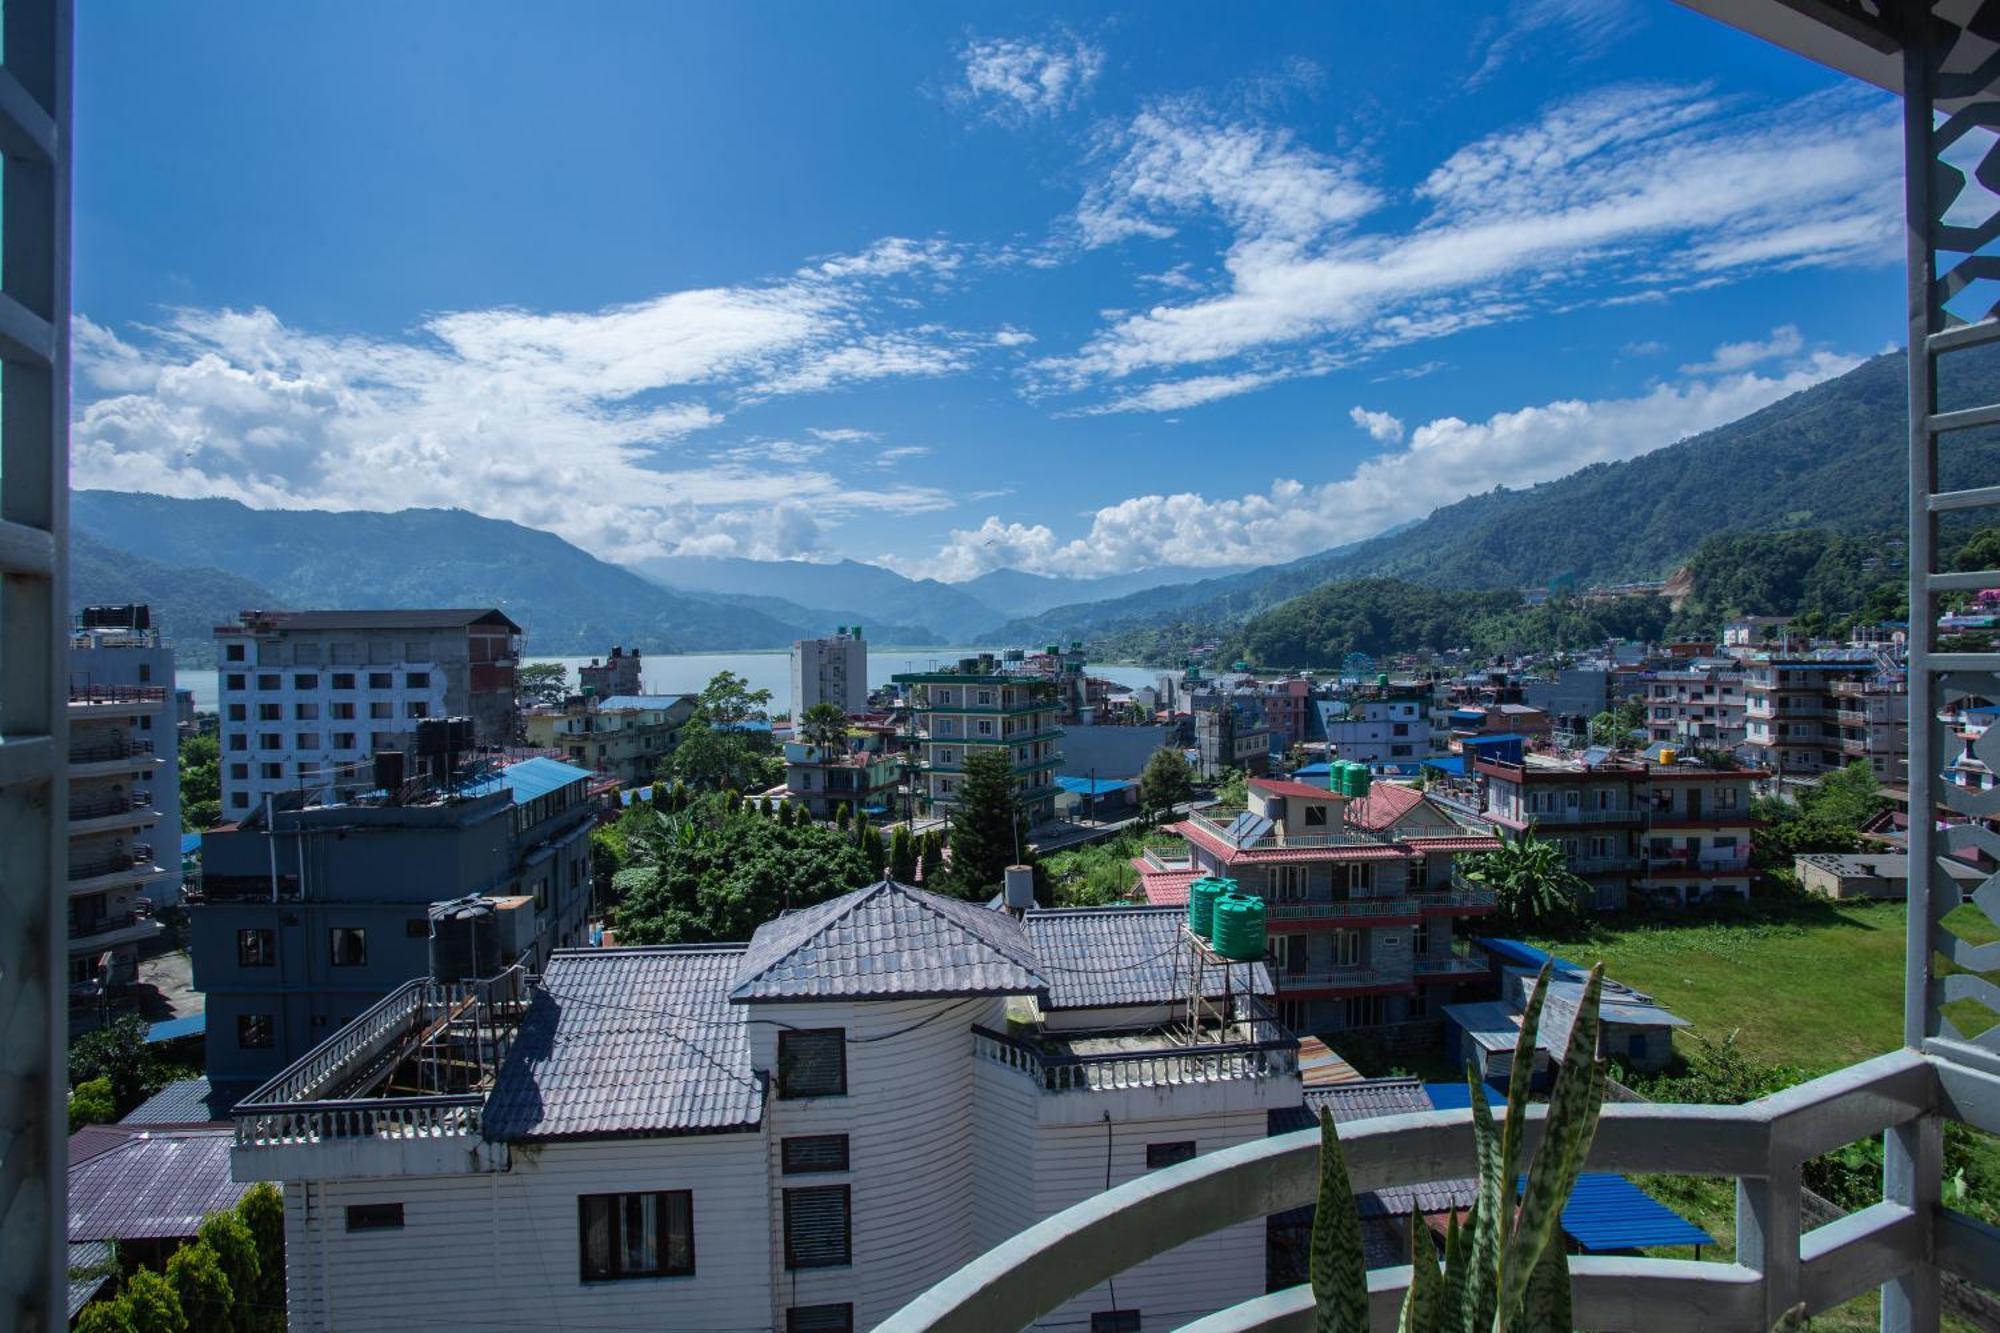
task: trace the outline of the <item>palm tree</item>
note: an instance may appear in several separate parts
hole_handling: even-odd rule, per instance
[[[1512,929],[1533,928],[1548,931],[1563,929],[1574,923],[1587,899],[1590,886],[1571,870],[1558,843],[1534,836],[1533,830],[1514,836],[1504,836],[1500,849],[1473,858],[1466,868],[1468,878],[1493,889],[1500,916]]]
[[[804,710],[799,719],[797,734],[801,740],[816,747],[822,761],[837,759],[846,752],[847,716],[839,706],[828,703],[818,703]]]

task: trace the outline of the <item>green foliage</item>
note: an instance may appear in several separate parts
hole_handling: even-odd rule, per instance
[[[129,1278],[119,1300],[124,1306],[134,1333],[189,1333],[189,1320],[177,1290],[165,1277],[148,1269],[138,1269]],[[197,1333],[206,1333],[206,1326],[196,1325]]]
[[[1172,747],[1162,747],[1149,758],[1139,778],[1139,800],[1142,811],[1150,814],[1165,811],[1191,799],[1194,788],[1194,773],[1182,751]]]
[[[194,736],[181,743],[178,757],[182,830],[188,832],[205,830],[221,820],[219,740],[213,736]]]
[[[197,1241],[181,1247],[170,1256],[165,1267],[166,1281],[173,1290],[189,1327],[199,1333],[226,1333],[234,1327],[235,1296],[228,1277],[216,1252],[205,1242]]]
[[[847,715],[838,705],[822,702],[805,709],[799,718],[794,730],[797,739],[816,748],[822,759],[839,757],[847,751]]]
[[[285,1272],[284,1207],[281,1191],[271,1182],[259,1182],[252,1185],[238,1201],[235,1212],[252,1236],[258,1261],[258,1277],[251,1291],[256,1318],[253,1326],[261,1333],[283,1333],[285,1326]]]
[[[131,1305],[120,1296],[87,1304],[78,1314],[71,1333],[137,1333],[137,1327],[133,1321]]]
[[[771,751],[768,740],[755,733],[721,729],[698,714],[681,731],[677,745],[662,767],[662,773],[689,787],[700,791],[737,790],[762,790],[783,781],[783,764]]]
[[[1015,777],[1008,751],[997,747],[979,747],[967,756],[950,817],[951,874],[948,892],[966,899],[981,899],[1000,889],[1006,867],[1020,862],[1025,854],[1020,843],[1026,821],[1015,791]]]
[[[1693,589],[1668,631],[1682,637],[1712,638],[1729,620],[1748,615],[1790,615],[1799,617],[1800,634],[1840,632],[1853,623],[1907,618],[1906,568],[1897,545],[1880,534],[1846,535],[1823,527],[1780,531],[1723,532],[1709,537],[1696,549],[1689,563]]]
[[[72,1133],[85,1125],[111,1123],[118,1118],[111,1081],[106,1077],[100,1076],[79,1084],[71,1090],[68,1106],[69,1129]]]
[[[227,1327],[238,1333],[257,1333],[258,1323],[255,1305],[261,1277],[261,1260],[256,1240],[246,1222],[234,1210],[209,1214],[197,1230],[198,1241],[212,1251],[232,1293],[232,1317]]]
[[[1130,861],[1144,850],[1144,834],[1128,832],[1111,839],[1053,853],[1040,861],[1041,887],[1047,891],[1043,900],[1059,907],[1095,907],[1127,901],[1136,890],[1139,876]]]
[[[1589,886],[1570,869],[1559,845],[1530,833],[1503,837],[1499,850],[1467,858],[1464,868],[1467,877],[1494,890],[1500,926],[1511,932],[1531,931],[1559,934],[1575,928],[1589,901]]]
[[[888,855],[888,877],[903,883],[913,883],[916,875],[917,843],[907,824],[899,824],[892,830]]]
[[[1496,1126],[1476,1072],[1468,1065],[1479,1190],[1467,1233],[1455,1229],[1447,1235],[1447,1270],[1438,1274],[1427,1236],[1413,1235],[1417,1265],[1403,1305],[1403,1329],[1566,1333],[1571,1327],[1567,1264],[1557,1232],[1560,1214],[1581,1171],[1594,1136],[1607,1085],[1608,1068],[1596,1058],[1602,965],[1591,971],[1551,1094],[1541,1144],[1527,1165],[1525,1184],[1515,1200],[1526,1129],[1527,1079],[1511,1083],[1505,1121]],[[1347,1170],[1330,1114],[1321,1111],[1320,1192],[1312,1235],[1311,1270],[1318,1333],[1364,1333],[1369,1328],[1367,1287],[1359,1226]],[[1550,971],[1545,967],[1522,1017],[1514,1068],[1531,1069]]]
[[[1247,804],[1247,775],[1241,770],[1229,767],[1222,770],[1215,788],[1217,801],[1223,806],[1229,808],[1241,807]]]
[[[864,814],[857,822],[857,840],[869,867],[869,875],[871,882],[885,877],[887,869],[887,849],[881,836],[868,822]]]
[[[108,1082],[116,1112],[114,1119],[125,1114],[187,1071],[163,1058],[157,1050],[146,1045],[147,1022],[137,1015],[128,1015],[75,1039],[68,1050],[68,1070],[73,1086],[101,1079]]]
[[[698,696],[695,715],[717,725],[737,724],[762,717],[772,697],[769,689],[750,689],[746,679],[729,670],[722,670],[710,679]]]
[[[834,809],[834,824],[837,829],[845,831],[850,827],[851,819],[851,805],[846,802],[836,802]]]
[[[521,705],[538,705],[551,706],[561,704],[569,692],[567,666],[557,662],[534,662],[521,664],[516,671],[516,696]]]
[[[1861,846],[1860,827],[1882,809],[1884,803],[1872,768],[1866,760],[1857,760],[1823,778],[1794,801],[1773,797],[1753,801],[1752,814],[1764,823],[1753,845],[1753,862],[1762,873],[1790,872],[1795,855],[1817,852],[1854,852]]]
[[[620,939],[631,944],[678,943],[747,940],[756,927],[787,909],[807,906],[868,883],[872,877],[867,856],[851,836],[807,823],[787,826],[766,819],[724,795],[699,796],[683,811],[653,814],[649,822],[629,836],[633,864],[616,876],[616,925]]]

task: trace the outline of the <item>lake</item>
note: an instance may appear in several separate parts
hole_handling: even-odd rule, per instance
[[[746,679],[751,689],[770,689],[772,712],[791,711],[789,650],[769,650],[722,653],[646,655],[643,659],[642,686],[649,693],[696,693],[716,674],[727,669]],[[962,657],[998,650],[955,646],[915,647],[884,646],[870,648],[868,670],[870,687],[886,684],[893,674],[929,670],[953,664]],[[213,712],[218,708],[218,673],[211,669],[184,669],[176,671],[176,685],[193,692],[196,709]],[[1103,666],[1092,664],[1087,672],[1129,687],[1153,685],[1168,669],[1125,665]],[[577,669],[593,660],[589,655],[568,657],[528,657],[526,663],[559,663],[568,669],[573,687]]]

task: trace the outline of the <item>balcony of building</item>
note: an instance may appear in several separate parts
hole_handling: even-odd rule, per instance
[[[232,1172],[237,1180],[316,1181],[449,1174],[506,1169],[506,1149],[485,1143],[481,1133],[481,1107],[528,1006],[525,976],[518,966],[488,980],[449,983],[420,978],[403,984],[236,1105]]]
[[[1459,984],[1482,979],[1491,974],[1491,964],[1483,953],[1454,953],[1446,955],[1417,955],[1413,969],[1417,980],[1423,984]]]
[[[1267,919],[1273,931],[1295,926],[1322,924],[1357,927],[1383,925],[1414,924],[1421,919],[1423,908],[1415,895],[1376,896],[1266,898]]]
[[[70,896],[79,896],[129,888],[144,888],[168,876],[170,872],[156,864],[151,844],[134,843],[122,850],[91,854],[85,859],[73,859],[68,867],[67,886]]]
[[[148,941],[164,933],[165,924],[152,916],[148,907],[143,906],[86,917],[72,912],[66,943],[67,954],[74,956],[87,956]]]
[[[1386,966],[1370,962],[1332,962],[1312,961],[1273,969],[1272,975],[1282,998],[1291,999],[1312,995],[1331,997],[1350,995],[1405,993],[1413,989],[1413,971],[1408,967]]]
[[[1293,849],[1328,849],[1393,846],[1394,839],[1385,835],[1352,828],[1333,830],[1321,829],[1293,831],[1260,816],[1248,822],[1244,817],[1253,813],[1245,807],[1216,805],[1191,813],[1186,817],[1195,829],[1238,851],[1269,851]]]
[[[107,740],[88,739],[87,735],[72,741],[68,751],[68,770],[72,779],[149,770],[164,762],[155,756],[152,740],[144,738],[123,738]]]
[[[142,792],[120,793],[72,795],[67,806],[68,834],[73,837],[149,826],[158,822],[160,813],[153,808],[151,794]]]
[[[976,1025],[971,1028],[972,1050],[977,1059],[1018,1072],[1044,1095],[1056,1097],[1207,1085],[1253,1088],[1297,1075],[1298,1042],[1256,997],[1245,995],[1204,1003],[1195,1025],[1179,1022],[1134,1030],[1081,1031],[1052,1030],[1033,1022],[1012,1024],[1006,1033]]]

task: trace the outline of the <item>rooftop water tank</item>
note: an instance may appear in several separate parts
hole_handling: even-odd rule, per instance
[[[1263,958],[1266,952],[1266,906],[1260,897],[1230,894],[1217,901],[1213,909],[1213,944],[1219,954],[1230,961],[1249,962]]]
[[[1216,903],[1226,894],[1234,891],[1236,884],[1233,880],[1204,876],[1190,884],[1188,907],[1188,920],[1191,931],[1201,939],[1209,939],[1213,928],[1213,911]]]
[[[1366,764],[1355,764],[1351,782],[1351,795],[1358,800],[1369,796],[1372,783],[1372,775]]]
[[[430,924],[429,950],[432,979],[440,981],[455,981],[495,976],[502,969],[497,909],[493,901],[475,896],[431,905],[429,910]]]
[[[1010,910],[1024,911],[1035,906],[1034,885],[1034,870],[1027,865],[1010,865],[1004,869],[1005,904]]]

